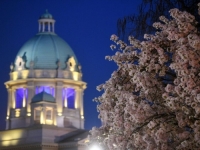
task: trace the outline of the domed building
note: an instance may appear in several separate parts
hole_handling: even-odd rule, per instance
[[[86,83],[82,81],[82,76],[81,67],[71,47],[61,38],[54,32],[55,21],[52,15],[47,11],[38,19],[39,27],[39,32],[22,46],[16,56],[14,63],[10,67],[10,80],[5,83],[8,93],[8,100],[6,126],[6,131],[0,131],[0,149],[4,150],[18,149],[23,150],[27,149],[32,150],[66,150],[64,149],[72,150],[76,149],[85,150],[84,141],[88,133],[84,128],[84,118],[83,97],[83,93],[86,87]]]

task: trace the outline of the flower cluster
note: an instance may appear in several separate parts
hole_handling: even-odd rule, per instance
[[[107,56],[106,59],[114,61],[118,65],[118,69],[112,73],[111,78],[103,84],[97,87],[98,90],[104,90],[102,96],[94,99],[99,103],[98,107],[99,115],[103,123],[102,127],[91,130],[90,140],[103,143],[106,148],[110,150],[131,150],[135,149],[142,150],[171,150],[175,149],[180,150],[194,149],[199,149],[200,145],[200,58],[200,33],[197,29],[197,23],[194,16],[186,12],[179,11],[178,9],[171,9],[169,12],[173,19],[168,19],[163,16],[159,18],[161,22],[154,23],[153,26],[159,30],[153,35],[145,35],[145,41],[140,41],[131,36],[129,37],[130,45],[120,40],[116,35],[112,35],[111,40],[115,43],[110,48],[115,49],[119,48],[114,56]]]

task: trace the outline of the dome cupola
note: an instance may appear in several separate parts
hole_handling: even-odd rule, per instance
[[[38,21],[39,25],[39,32],[22,46],[17,55],[15,61],[15,65],[14,70],[18,70],[29,69],[33,66],[33,69],[42,69],[55,70],[59,68],[59,69],[63,70],[67,69],[68,70],[80,72],[78,64],[78,61],[71,47],[60,37],[56,34],[55,34],[54,30],[55,20],[54,20],[52,15],[46,10],[46,12],[42,15],[40,17]]]
[[[41,14],[40,19],[53,19],[53,17],[48,11],[47,9],[46,11],[42,16]]]
[[[54,30],[55,20],[54,20],[52,15],[48,12],[48,10],[46,10],[46,12],[42,15],[40,17],[38,21],[39,23],[39,32],[54,32]]]

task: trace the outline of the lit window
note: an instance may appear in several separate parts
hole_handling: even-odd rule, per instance
[[[34,112],[34,119],[36,122],[40,122],[40,110],[39,109],[35,109]]]
[[[53,109],[51,107],[47,107],[46,110],[46,124],[52,125],[53,121]]]
[[[75,108],[75,89],[71,88],[63,88],[63,107],[65,107],[73,109]]]
[[[27,98],[28,93],[27,95],[27,89],[21,88],[17,89],[16,88],[15,96],[16,104],[15,108],[21,109],[19,108],[25,107],[25,103],[27,102],[25,102]]]
[[[46,112],[46,120],[52,120],[52,110],[51,109],[47,109]]]
[[[35,94],[42,93],[40,92],[45,91],[47,93],[53,95],[51,96],[55,96],[54,92],[55,94],[54,90],[54,87],[46,86],[38,86],[37,88],[36,86],[35,93]]]

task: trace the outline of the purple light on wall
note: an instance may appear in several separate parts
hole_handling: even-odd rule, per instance
[[[44,91],[49,94],[50,94],[55,97],[54,91],[56,90],[52,87],[46,86],[39,86],[41,87],[36,87],[35,90],[36,95],[37,94],[42,92],[43,91]]]
[[[74,109],[75,107],[75,90],[72,88],[66,88],[68,89],[64,88],[62,93],[63,95],[62,94],[63,100],[63,107],[64,105],[65,95],[67,98],[67,104],[68,108]]]
[[[27,100],[28,93],[27,89],[20,88],[16,90],[15,95],[16,104],[15,108],[22,108],[23,106],[23,98],[25,93],[25,97]]]

